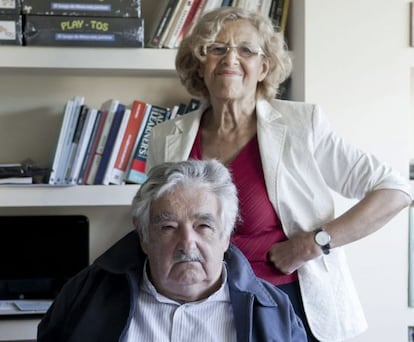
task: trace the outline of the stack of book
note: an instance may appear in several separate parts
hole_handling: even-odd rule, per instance
[[[227,6],[241,7],[250,10],[257,11],[271,18],[276,31],[284,33],[286,28],[290,0],[213,0],[159,0],[156,12],[155,19],[149,29],[146,41],[146,46],[154,48],[175,48],[179,46],[183,38],[191,32],[200,17],[204,14],[216,8]]]
[[[0,164],[0,184],[31,184],[44,183],[45,179],[49,177],[50,172],[50,168],[42,168],[35,165],[29,160],[20,163],[4,164]]]
[[[136,99],[129,107],[114,98],[106,101],[98,108],[93,108],[87,105],[83,96],[75,96],[66,102],[60,131],[55,149],[48,183],[55,185],[102,185],[132,183],[140,184],[146,180],[145,168],[150,134],[153,127],[163,121],[171,119],[171,115],[174,111],[174,117],[195,109],[202,103],[198,100],[192,98],[188,104],[175,105],[172,110],[167,107],[152,104]]]
[[[86,2],[82,0],[73,0],[69,1],[59,0],[22,0],[22,13],[24,17],[24,27],[23,31],[24,45],[66,46],[113,47],[144,47],[144,27],[141,15],[141,0],[91,0]]]

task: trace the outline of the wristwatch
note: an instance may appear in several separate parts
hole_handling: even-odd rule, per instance
[[[317,245],[321,248],[323,253],[327,255],[328,254],[330,253],[330,246],[331,236],[324,230],[320,227],[314,231],[314,240]]]

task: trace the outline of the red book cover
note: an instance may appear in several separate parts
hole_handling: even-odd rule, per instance
[[[138,100],[135,100],[132,105],[131,112],[125,132],[115,163],[109,182],[112,184],[121,184],[124,180],[124,174],[126,171],[130,157],[132,153],[135,141],[142,122],[145,115],[146,106],[146,102]]]

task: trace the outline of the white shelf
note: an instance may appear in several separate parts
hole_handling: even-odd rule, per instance
[[[139,188],[139,185],[107,185],[71,186],[33,185],[29,186],[19,185],[12,186],[6,185],[0,185],[0,207],[43,207],[47,206],[51,207],[56,206],[129,206],[134,196]]]
[[[79,47],[75,48],[69,47],[54,47],[0,46],[0,70],[19,69],[25,69],[73,70],[88,71],[93,70],[106,72],[111,71],[121,72],[126,71],[136,73],[149,73],[152,75],[175,75],[175,61],[176,49],[122,48],[89,48]]]

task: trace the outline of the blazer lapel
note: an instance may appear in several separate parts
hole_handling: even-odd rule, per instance
[[[166,136],[164,146],[166,159],[165,160],[174,162],[188,159],[196,137],[200,124],[201,116],[202,118],[203,108],[197,111],[189,114],[184,115],[181,120],[176,120],[175,125],[174,131],[170,134]]]
[[[279,168],[281,158],[285,141],[287,127],[277,121],[282,115],[268,102],[263,100],[259,100],[256,108],[258,120],[258,126],[257,131],[259,147],[266,186],[270,199],[276,209],[276,187]]]

